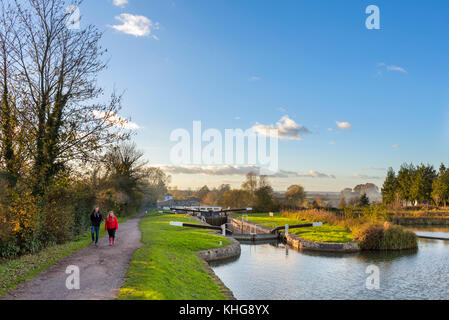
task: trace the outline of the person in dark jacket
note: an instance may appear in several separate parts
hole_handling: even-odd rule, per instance
[[[102,213],[100,212],[99,207],[96,207],[93,211],[90,218],[91,220],[91,227],[92,245],[95,241],[95,245],[99,244],[98,243],[99,233],[101,223],[103,219]]]

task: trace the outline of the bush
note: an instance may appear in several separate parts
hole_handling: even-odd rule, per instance
[[[359,242],[361,250],[391,250],[414,249],[418,247],[417,236],[412,232],[406,230],[399,226],[394,226],[387,222],[382,224],[367,223],[359,228],[353,230],[354,238]]]

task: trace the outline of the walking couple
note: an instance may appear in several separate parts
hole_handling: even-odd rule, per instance
[[[99,209],[99,207],[95,207],[90,217],[91,221],[91,228],[92,244],[98,245],[100,227],[103,220],[103,216]],[[105,229],[109,235],[109,245],[111,246],[115,245],[115,238],[116,230],[118,230],[118,223],[117,219],[112,211],[110,211],[107,216],[105,223]]]

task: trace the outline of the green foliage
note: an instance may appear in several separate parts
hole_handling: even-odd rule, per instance
[[[390,167],[388,171],[387,176],[384,182],[382,190],[382,195],[384,203],[388,204],[392,204],[395,200],[396,193],[398,189],[397,181],[395,172],[394,172],[393,168]]]
[[[251,204],[252,198],[249,192],[245,190],[228,190],[223,193],[223,194],[218,200],[218,204],[223,207],[228,208],[226,207],[237,208],[242,208],[246,207]]]
[[[256,190],[255,195],[254,210],[260,212],[262,212],[277,211],[278,207],[276,203],[274,201],[272,197],[273,190],[272,190],[271,186],[264,186]]]
[[[291,185],[287,190],[285,194],[286,204],[287,207],[293,209],[301,207],[304,203],[305,197],[306,195],[303,187],[299,185]]]
[[[413,173],[412,178],[410,189],[410,197],[413,201],[417,201],[419,203],[423,203],[427,201],[430,201],[431,197],[432,189],[433,182],[436,177],[435,169],[431,166],[427,166],[421,165],[417,167]]]
[[[412,164],[403,164],[400,169],[397,175],[391,167],[388,171],[387,176],[382,189],[382,194],[384,203],[390,205],[394,204],[397,205],[404,201],[407,205],[411,203],[416,204],[429,204],[433,201],[436,205],[445,204],[449,198],[449,174],[443,163],[440,167],[438,175],[433,166],[422,164],[416,167]]]
[[[388,218],[386,206],[382,204],[372,204],[374,205],[364,207],[362,211],[362,213],[363,217],[371,221],[375,221],[382,222],[387,221]]]
[[[344,209],[344,214],[346,219],[352,219],[356,217],[355,215],[353,206],[349,205],[351,206],[346,206]]]
[[[438,175],[438,176],[433,182],[432,187],[432,191],[431,196],[435,204],[438,206],[442,204],[445,208],[449,199],[449,171],[442,163]]]
[[[367,195],[365,194],[367,193],[363,193],[360,198],[358,204],[358,206],[362,208],[366,207],[370,205],[370,201]]]

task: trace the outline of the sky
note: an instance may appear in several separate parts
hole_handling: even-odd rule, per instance
[[[104,34],[102,45],[108,50],[109,68],[99,76],[98,83],[109,92],[114,88],[125,95],[120,116],[130,119],[135,141],[151,165],[163,166],[172,177],[172,186],[195,189],[205,184],[214,187],[226,182],[237,188],[242,183],[247,166],[176,166],[169,155],[177,143],[169,137],[179,127],[193,133],[193,121],[201,121],[203,130],[214,128],[224,135],[225,129],[279,129],[278,157],[279,169],[286,175],[276,175],[270,179],[275,190],[284,190],[291,184],[302,184],[307,191],[337,191],[363,183],[373,183],[381,187],[388,168],[398,169],[403,162],[428,163],[437,167],[449,157],[449,40],[449,1],[389,1],[235,0],[85,0],[81,7],[81,27],[94,23]],[[369,4],[379,7],[380,29],[367,29],[365,22],[370,15],[364,12]]]

